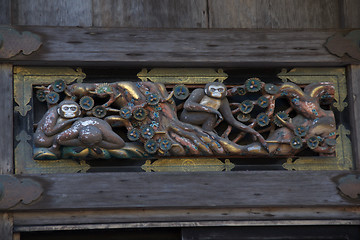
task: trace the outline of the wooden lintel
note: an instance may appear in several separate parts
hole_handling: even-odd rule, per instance
[[[73,174],[25,175],[17,176],[21,178],[29,178],[41,184],[44,189],[42,196],[36,201],[27,205],[17,205],[11,210],[65,210],[98,209],[171,208],[198,208],[261,207],[265,206],[270,207],[342,207],[359,206],[359,202],[349,201],[338,193],[336,178],[342,176],[347,172],[341,171],[304,171],[294,172],[283,171],[279,172],[265,171],[257,171],[255,172],[221,172],[215,173],[209,172],[187,173],[102,173]]]
[[[124,66],[143,67],[166,66],[178,67],[191,66],[237,67],[312,66],[342,66],[348,64],[349,59],[343,59],[329,53],[324,46],[327,39],[336,33],[346,33],[346,30],[262,30],[232,29],[228,30],[220,29],[140,29],[106,28],[51,27],[19,27],[15,29],[21,32],[29,31],[41,37],[42,45],[40,49],[28,56],[19,54],[9,60],[17,65],[65,65],[88,66]]]
[[[80,224],[66,225],[22,226],[18,226],[13,229],[17,232],[47,231],[84,230],[92,229],[93,230],[111,229],[138,228],[156,228],[173,227],[171,228],[180,227],[184,228],[199,227],[238,227],[255,226],[259,227],[270,226],[308,226],[315,225],[319,226],[324,225],[330,225],[334,226],[338,225],[342,226],[347,225],[360,225],[360,220],[274,220],[270,221],[268,220],[264,221],[258,220],[244,220],[242,221],[213,221],[183,222],[177,221],[169,222],[146,222],[124,223],[96,224]]]
[[[109,226],[109,224],[127,224],[132,223],[131,227],[136,223],[160,223],[164,225],[168,222],[167,226],[171,226],[175,220],[179,224],[205,222],[213,223],[215,221],[225,224],[229,221],[236,221],[240,224],[243,224],[251,219],[255,223],[259,221],[269,221],[269,222],[286,220],[299,221],[304,221],[309,220],[320,221],[324,220],[333,222],[338,219],[353,221],[359,220],[359,213],[360,207],[291,207],[273,208],[269,207],[255,208],[221,208],[215,207],[198,209],[194,208],[172,209],[168,208],[150,209],[139,208],[133,209],[84,210],[50,211],[19,211],[14,213],[14,223],[17,232],[25,228],[33,230],[34,227],[43,226],[68,226],[75,225],[79,228],[83,228],[89,225]]]

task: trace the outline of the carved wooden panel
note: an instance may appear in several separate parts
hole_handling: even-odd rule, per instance
[[[15,115],[19,125],[16,134],[15,160],[17,173],[99,171],[228,171],[260,169],[317,170],[340,170],[351,169],[353,164],[349,134],[346,118],[347,97],[345,71],[341,68],[298,68],[257,75],[251,72],[236,75],[231,68],[229,75],[221,69],[143,69],[137,73],[133,70],[114,73],[108,79],[91,69],[88,76],[80,69],[62,68],[15,68],[14,87]]]

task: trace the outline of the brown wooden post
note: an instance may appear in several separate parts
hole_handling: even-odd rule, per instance
[[[350,112],[351,116],[352,136],[353,149],[355,162],[355,167],[358,171],[360,168],[360,121],[359,123],[360,115],[360,105],[359,107],[360,101],[360,65],[350,65],[348,68],[348,72],[350,89],[350,93],[349,95],[351,99],[350,100],[351,105],[350,106],[351,111]]]
[[[12,75],[12,64],[0,64],[0,108],[2,112],[0,115],[0,152],[1,156],[0,167],[0,174],[9,174],[13,173],[13,145],[12,141],[13,137],[13,113],[12,94],[13,90]]]
[[[11,215],[7,213],[4,213],[0,214],[0,236],[2,240],[12,240],[13,238],[13,220],[12,215]]]
[[[12,142],[13,136],[13,112],[12,95],[13,91],[12,72],[12,64],[0,64],[0,108],[2,112],[0,115],[0,151],[1,155],[0,162],[0,174],[9,174],[13,173],[13,146]],[[11,214],[4,212],[0,214],[0,236],[2,240],[13,240],[13,218]]]

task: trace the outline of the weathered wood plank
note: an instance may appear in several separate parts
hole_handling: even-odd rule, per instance
[[[285,0],[267,0],[269,11],[265,6],[264,11],[270,15],[271,27],[274,28],[339,28],[339,11],[338,0],[295,0],[291,1]],[[257,27],[261,27],[259,23]]]
[[[13,135],[13,99],[12,94],[13,90],[12,75],[12,64],[0,64],[0,108],[2,112],[0,115],[0,154],[1,158],[0,163],[0,174],[8,174],[13,173],[13,141],[12,143]]]
[[[207,28],[208,26],[207,7],[206,0],[184,0],[180,1],[176,0],[134,0],[130,1],[126,0],[113,0],[107,1],[97,0],[93,0],[93,25],[99,27],[131,27],[154,28]]]
[[[15,0],[12,7],[14,15],[13,17],[13,24],[18,25],[31,25],[54,26],[92,26],[92,0],[65,0],[59,1],[37,0]]]
[[[120,229],[129,228],[180,228],[223,227],[275,227],[273,226],[279,227],[283,226],[287,227],[292,226],[301,227],[299,226],[320,225],[331,225],[332,227],[336,227],[336,225],[345,226],[354,225],[351,227],[357,230],[360,220],[274,220],[270,221],[252,220],[246,220],[240,221],[234,220],[236,221],[206,221],[184,222],[175,221],[169,222],[143,222],[119,223],[97,224],[83,224],[57,225],[19,226],[15,226],[14,231],[22,232],[45,231],[88,230]],[[225,239],[223,238],[214,238],[217,239]],[[188,237],[183,239],[189,239]],[[358,238],[352,238],[357,240]]]
[[[360,65],[350,65],[348,68],[348,81],[350,93],[349,92],[350,100],[350,109],[352,109],[351,113],[352,139],[353,148],[354,156],[356,167],[356,169],[360,169],[360,121],[359,123],[360,115],[360,107],[359,109],[360,101]]]
[[[145,67],[158,66],[191,66],[241,67],[248,66],[312,66],[337,66],[346,64],[343,60],[330,54],[323,46],[327,38],[337,32],[330,30],[298,31],[276,30],[216,30],[194,29],[178,30],[160,29],[154,30],[105,28],[79,28],[59,27],[55,28],[47,27],[18,27],[18,31],[31,31],[41,36],[43,41],[43,46],[36,52],[29,56],[17,55],[11,59],[17,64],[56,65],[66,65],[70,64],[83,65],[108,65]]]
[[[13,240],[13,219],[11,215],[7,213],[0,213],[0,234],[1,240]]]
[[[6,25],[10,25],[11,23],[11,0],[0,0],[0,26],[1,24]]]
[[[259,17],[256,6],[258,5],[257,1],[251,0],[225,0],[221,1],[213,0],[209,0],[209,27],[212,28],[257,28],[257,22]]]
[[[223,1],[209,0],[209,26],[212,28],[295,28],[335,28],[339,27],[339,8],[337,0],[295,0],[291,1],[285,0],[227,0]]]
[[[343,7],[344,13],[343,11],[344,23],[344,27],[347,28],[360,28],[360,1],[356,0],[344,0],[343,3]]]
[[[356,203],[349,202],[341,197],[332,179],[343,172],[286,172],[275,172],[260,171],[259,172],[197,173],[111,173],[69,174],[31,176],[21,175],[21,177],[28,177],[41,183],[44,190],[42,197],[32,204],[28,205],[20,204],[14,207],[13,210],[87,209],[126,208],[174,208],[249,207],[260,207],[264,206],[273,207],[286,206],[290,207],[303,206],[307,207],[356,206]]]
[[[279,220],[302,220],[306,219],[319,220],[334,220],[338,219],[359,220],[359,215],[360,207],[320,207],[314,208],[300,207],[294,208],[290,207],[276,208],[265,207],[261,208],[221,208],[214,207],[203,209],[188,208],[176,209],[117,209],[93,211],[89,210],[75,211],[26,212],[22,211],[18,212],[14,212],[14,225],[17,227],[42,226],[46,225],[93,224],[127,223],[144,222],[170,222],[174,221],[181,222],[210,221],[245,221],[250,219],[254,221]]]

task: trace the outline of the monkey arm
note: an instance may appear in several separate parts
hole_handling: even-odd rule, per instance
[[[71,119],[64,121],[60,123],[55,124],[52,128],[45,128],[44,133],[47,136],[52,136],[62,131],[66,127],[74,122],[80,118],[74,118],[72,119]]]
[[[53,130],[56,127],[59,116],[57,112],[57,107],[53,107],[48,110],[38,124],[37,131],[42,131],[45,136],[50,137],[54,135]]]
[[[219,110],[222,115],[227,122],[234,127],[239,129],[243,131],[251,134],[256,136],[257,138],[267,151],[268,151],[268,149],[266,141],[260,133],[248,126],[236,120],[232,114],[232,112],[227,99],[228,98],[224,98],[220,106]]]
[[[199,103],[201,100],[205,95],[204,90],[199,88],[194,90],[186,101],[184,105],[184,109],[190,112],[206,112],[216,114],[220,117],[218,118],[222,118],[222,117],[219,111],[211,107],[206,106],[202,105]]]

